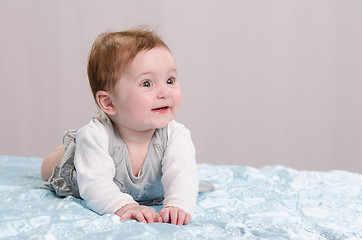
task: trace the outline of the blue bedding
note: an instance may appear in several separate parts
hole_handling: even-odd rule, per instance
[[[345,171],[318,172],[314,171],[301,171],[281,166],[269,166],[259,169],[241,166],[221,166],[205,164],[199,164],[200,179],[212,182],[217,189],[213,192],[199,194],[196,215],[188,226],[175,226],[163,223],[145,224],[130,220],[121,222],[117,216],[111,215],[100,216],[87,208],[83,201],[72,197],[58,198],[50,191],[37,188],[43,182],[40,177],[40,167],[42,159],[0,156],[0,239],[124,239],[289,239],[362,239],[362,175]],[[161,207],[154,207],[156,211]]]

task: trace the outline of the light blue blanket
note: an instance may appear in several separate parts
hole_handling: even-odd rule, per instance
[[[344,171],[318,172],[296,170],[280,166],[270,166],[259,169],[240,166],[220,166],[203,164],[199,164],[200,179],[212,182],[217,189],[213,192],[199,194],[196,215],[188,226],[175,226],[163,223],[145,224],[132,220],[121,222],[117,216],[111,215],[100,216],[85,207],[84,201],[70,197],[58,198],[50,191],[37,188],[43,182],[40,177],[40,167],[42,159],[0,156],[0,239],[109,239],[229,239],[362,239],[362,175]],[[160,210],[159,206],[154,209]]]

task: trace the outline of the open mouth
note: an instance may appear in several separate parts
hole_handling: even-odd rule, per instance
[[[163,106],[163,107],[152,109],[152,111],[157,112],[165,112],[170,108],[167,106]]]

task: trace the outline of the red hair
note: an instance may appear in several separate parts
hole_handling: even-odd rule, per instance
[[[153,32],[145,30],[127,30],[129,31],[113,32],[100,34],[96,39],[90,51],[87,70],[89,82],[93,93],[94,99],[97,92],[101,90],[112,90],[124,72],[127,65],[131,63],[139,52],[146,50],[150,50],[157,47],[163,47],[169,50],[168,46],[155,34]]]

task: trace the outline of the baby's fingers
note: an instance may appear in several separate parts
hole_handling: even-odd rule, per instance
[[[132,219],[132,214],[130,213],[124,213],[121,217],[121,221],[126,221],[128,219]]]
[[[172,207],[166,207],[160,211],[157,217],[157,221],[159,222],[170,223],[176,225],[184,225],[188,224],[191,220],[191,215],[183,210],[178,208]]]
[[[191,215],[188,213],[187,212],[185,216],[184,225],[185,225],[189,224],[191,220]]]
[[[162,224],[163,220],[163,219],[160,214],[157,214],[156,219],[157,222],[161,222]]]
[[[170,210],[171,224],[182,226],[183,225],[188,223],[189,221],[186,223],[186,218],[189,214],[184,211],[184,210],[176,208],[171,208]]]
[[[143,212],[143,216],[147,221],[149,223],[154,223],[156,216],[155,212],[154,214],[151,212],[145,211],[147,212]]]
[[[162,209],[159,213],[158,218],[158,220],[159,222],[169,223],[170,218],[169,217],[169,209],[167,208]],[[159,219],[161,220],[160,222]]]
[[[184,223],[186,215],[185,211],[181,210],[179,210],[178,213],[177,222],[176,224],[180,226],[182,226]]]
[[[176,208],[171,208],[170,211],[171,224],[176,225],[178,220],[178,216],[179,210]]]
[[[126,212],[126,213],[122,215],[121,220],[124,221],[128,219],[134,219],[140,222],[144,222],[145,223],[147,222],[144,217],[142,213],[140,211],[136,211],[134,212]]]

